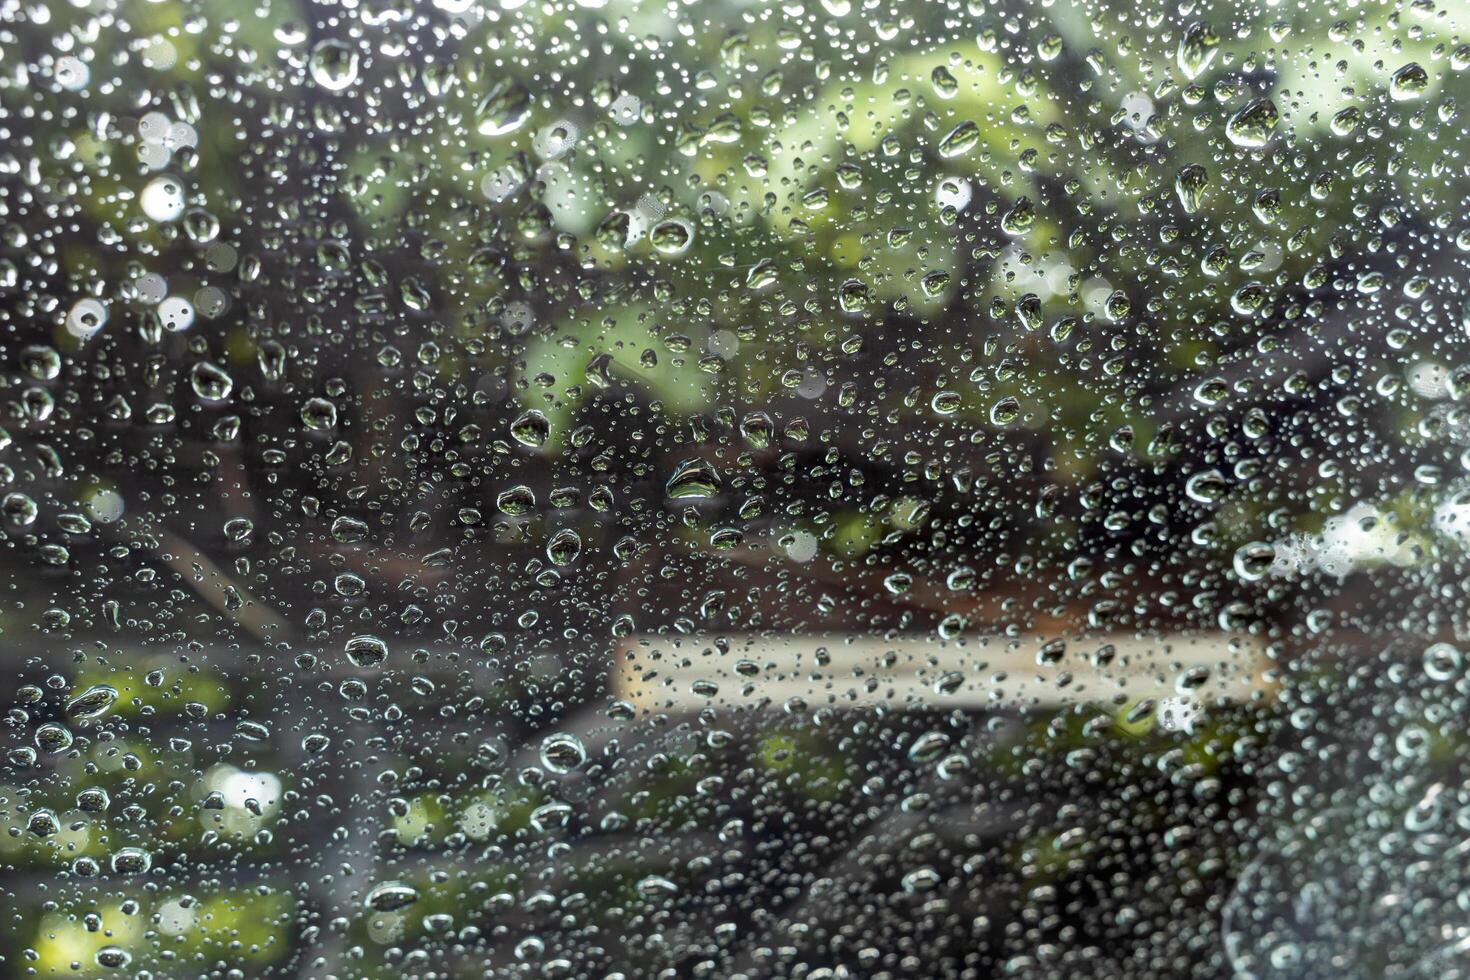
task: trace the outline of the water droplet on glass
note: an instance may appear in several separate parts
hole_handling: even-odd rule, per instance
[[[1389,93],[1394,101],[1409,101],[1421,98],[1428,89],[1430,80],[1427,71],[1417,63],[1411,62],[1397,69],[1390,78]]]
[[[542,766],[553,773],[564,774],[579,768],[586,761],[586,751],[580,740],[572,734],[558,733],[543,739],[539,755]]]
[[[718,473],[709,461],[699,458],[681,461],[667,481],[666,490],[667,496],[673,499],[708,498],[719,492],[722,482]]]
[[[941,157],[952,159],[966,154],[978,144],[980,139],[980,131],[975,123],[967,120],[957,125],[941,139],[938,145],[938,151]]]
[[[1220,39],[1211,26],[1200,22],[1193,22],[1181,34],[1176,54],[1177,63],[1187,79],[1193,81],[1208,69],[1218,53],[1219,49]]]
[[[233,390],[234,382],[230,375],[217,365],[209,362],[197,362],[191,372],[191,386],[196,395],[204,401],[219,402],[228,399]]]
[[[356,49],[345,42],[337,39],[325,39],[315,44],[309,59],[309,68],[312,79],[320,86],[333,92],[346,90],[358,79],[359,57]]]
[[[329,431],[335,428],[337,424],[337,410],[334,403],[324,398],[314,397],[304,401],[300,411],[300,417],[303,424],[309,429],[315,431]]]
[[[1270,139],[1279,121],[1279,114],[1275,103],[1269,98],[1259,98],[1251,101],[1232,115],[1226,125],[1227,137],[1237,146],[1245,148],[1257,148],[1265,146]]]
[[[412,905],[418,901],[420,896],[418,890],[413,886],[400,880],[390,880],[379,883],[370,889],[364,899],[364,905],[371,910],[385,913],[397,911]]]
[[[530,91],[516,79],[501,79],[493,84],[480,100],[476,109],[476,130],[483,136],[499,136],[517,130],[531,114],[532,104]]]
[[[344,646],[344,652],[350,662],[358,668],[368,669],[380,666],[385,662],[388,656],[388,648],[386,642],[376,636],[364,634],[350,638]]]

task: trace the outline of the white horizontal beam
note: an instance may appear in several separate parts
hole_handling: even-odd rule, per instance
[[[793,698],[803,699],[809,707],[888,704],[893,707],[996,709],[1053,706],[1077,703],[1124,704],[1146,699],[1184,698],[1194,702],[1243,701],[1272,694],[1271,665],[1261,642],[1247,636],[1205,633],[1160,636],[1104,635],[1065,638],[1059,649],[1057,637],[970,637],[949,641],[917,636],[886,640],[836,635],[725,635],[634,636],[621,643],[610,679],[614,695],[648,711],[781,706]]]

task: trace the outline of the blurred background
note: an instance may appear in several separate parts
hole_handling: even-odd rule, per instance
[[[1466,965],[1470,814],[1463,588],[1470,514],[1464,127],[1470,10],[1453,3],[796,2],[0,1],[0,628],[6,660],[0,779],[0,975],[181,977],[1457,977]]]

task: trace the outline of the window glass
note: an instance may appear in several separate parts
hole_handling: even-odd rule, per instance
[[[1470,7],[1455,0],[955,0],[3,0],[0,20],[0,976],[259,978],[1450,978],[1470,972],[1470,754],[1466,545],[1470,543],[1470,186],[1462,105],[1470,98]]]

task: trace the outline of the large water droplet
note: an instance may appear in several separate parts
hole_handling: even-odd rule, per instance
[[[581,766],[586,761],[586,750],[582,743],[576,736],[565,733],[558,733],[544,738],[539,753],[541,764],[549,771],[560,774],[571,772]]]
[[[1237,575],[1244,581],[1256,581],[1262,578],[1270,571],[1276,556],[1276,549],[1268,542],[1254,541],[1241,546],[1235,552],[1233,558],[1233,568]]]
[[[530,91],[518,81],[513,79],[502,79],[494,84],[481,99],[476,110],[476,129],[483,136],[498,136],[517,130],[530,115],[532,106]]]
[[[419,891],[408,883],[397,880],[388,880],[380,883],[372,887],[364,898],[364,905],[369,909],[380,912],[392,912],[411,906],[419,900]]]
[[[543,412],[535,409],[525,411],[512,421],[510,427],[511,434],[516,441],[528,447],[541,447],[547,442],[550,432],[550,422]]]
[[[694,458],[680,462],[667,482],[666,491],[668,496],[674,499],[709,498],[718,492],[722,484],[718,471],[708,461],[701,458]]]
[[[1218,53],[1220,39],[1211,26],[1200,22],[1196,22],[1189,25],[1181,35],[1176,55],[1177,64],[1188,80],[1193,80],[1206,71]]]
[[[386,642],[376,636],[365,634],[349,638],[343,650],[348,659],[354,666],[365,669],[378,667],[386,661],[388,654],[388,648]]]
[[[89,719],[99,717],[107,712],[117,700],[119,692],[109,684],[93,684],[66,701],[66,712],[74,718]]]
[[[336,427],[337,421],[337,410],[334,403],[324,398],[314,397],[304,402],[300,411],[300,417],[304,425],[309,429],[315,431],[328,431]]]
[[[1227,136],[1237,146],[1245,148],[1258,148],[1267,144],[1279,122],[1279,114],[1275,103],[1269,98],[1258,98],[1248,103],[1228,119],[1226,128]]]
[[[1389,93],[1394,101],[1409,101],[1421,98],[1429,87],[1429,77],[1425,69],[1417,63],[1411,62],[1397,69],[1390,78]]]
[[[320,42],[314,47],[309,60],[309,73],[317,85],[332,91],[341,91],[347,89],[357,80],[359,71],[359,57],[356,50],[343,41],[335,39],[327,39]]]
[[[234,383],[232,377],[220,367],[210,362],[197,362],[191,372],[191,386],[196,395],[202,400],[216,402],[227,400],[233,391]]]
[[[563,566],[575,561],[580,554],[582,547],[582,540],[575,530],[568,528],[564,528],[552,535],[547,544],[546,549],[547,558],[555,565]]]
[[[954,127],[947,135],[943,137],[938,145],[938,151],[941,156],[948,159],[958,157],[967,153],[977,145],[980,139],[980,131],[975,123],[967,120]]]

